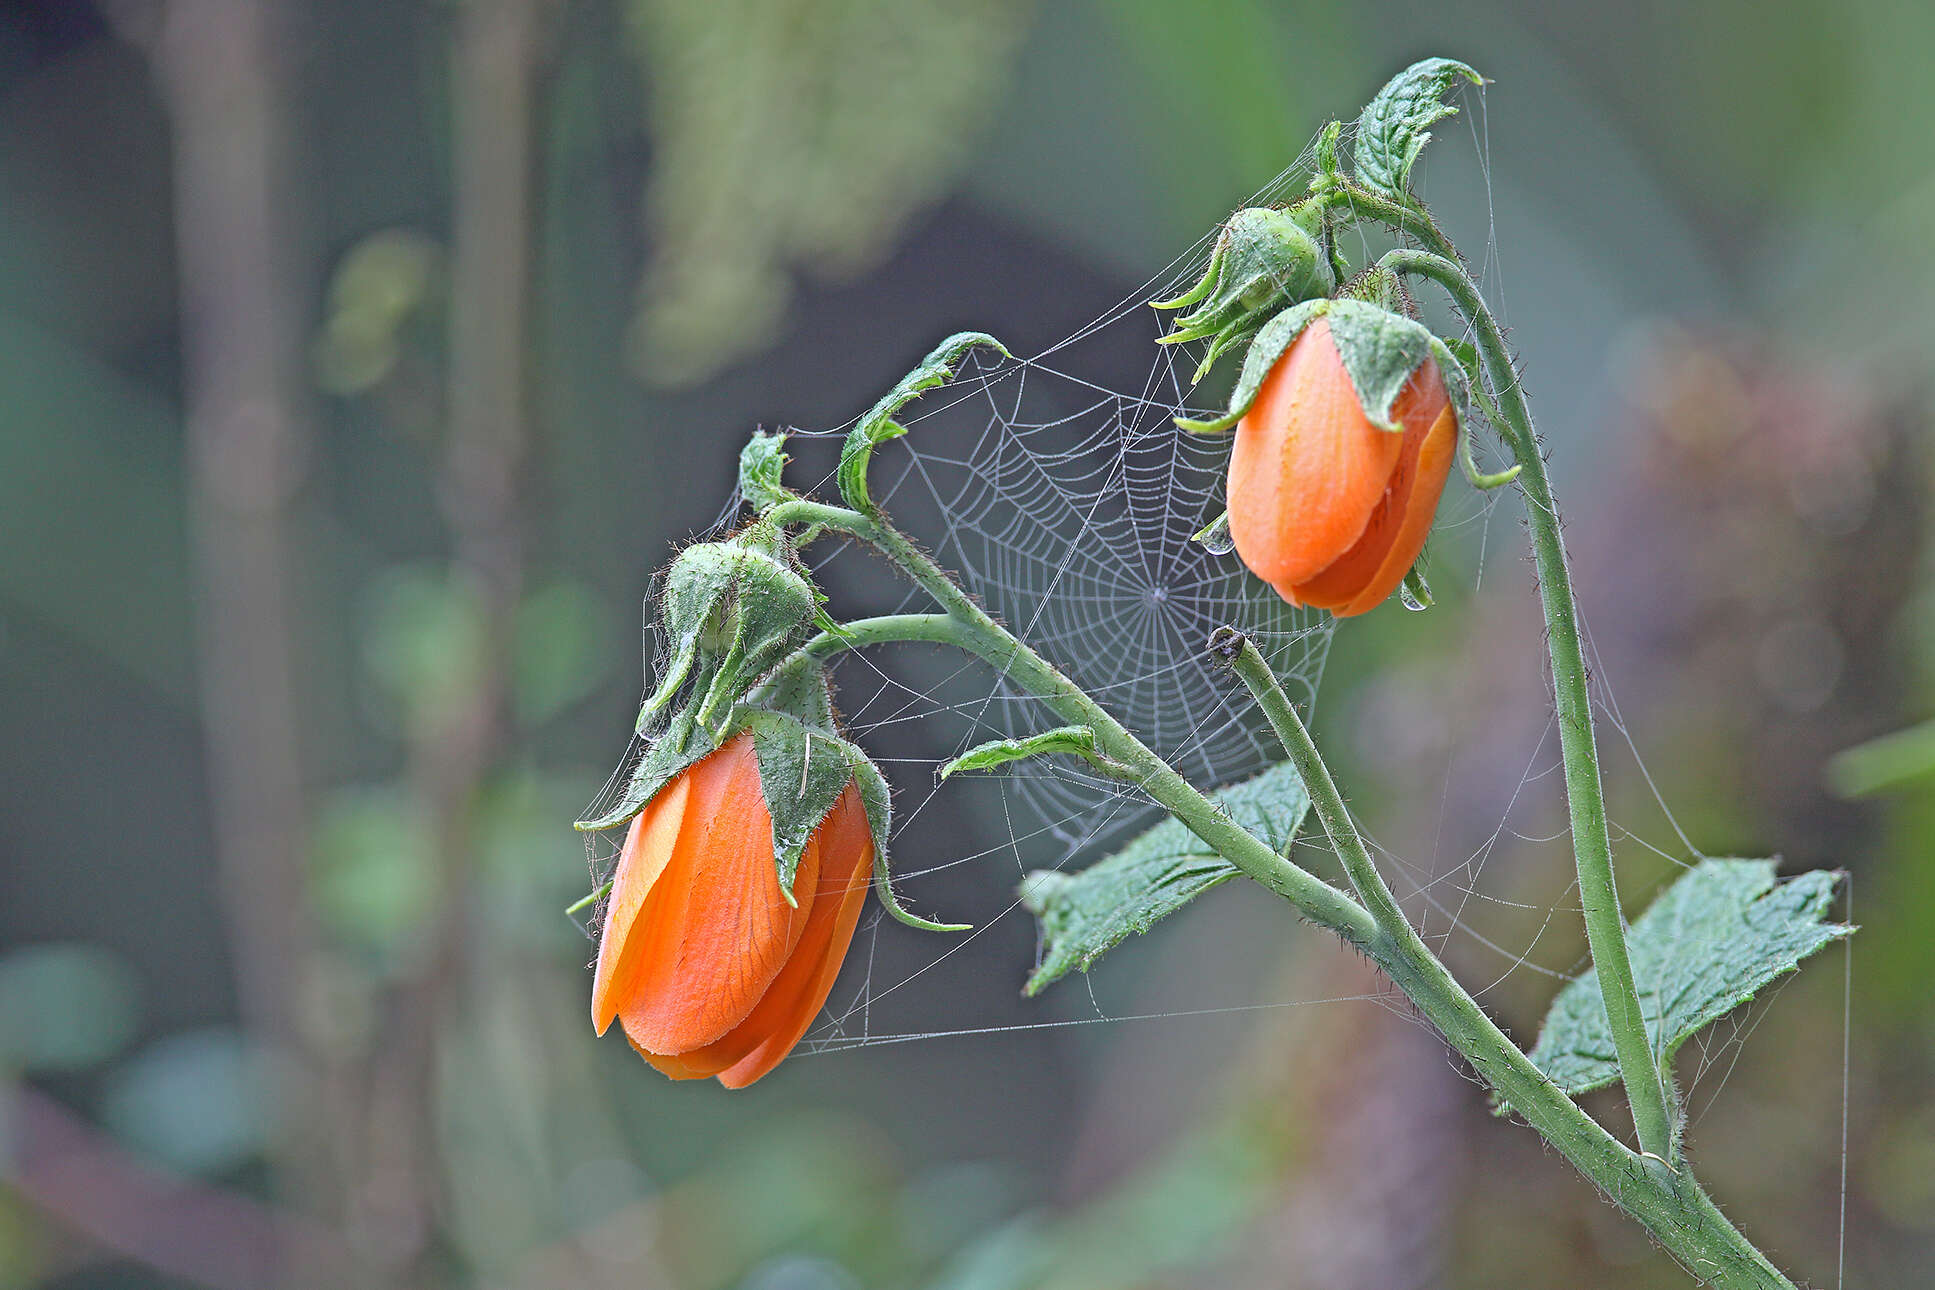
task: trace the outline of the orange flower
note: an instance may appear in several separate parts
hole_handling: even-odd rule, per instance
[[[1436,362],[1427,358],[1412,375],[1390,410],[1402,432],[1381,429],[1366,417],[1325,318],[1317,318],[1276,361],[1236,430],[1227,489],[1230,533],[1245,565],[1292,604],[1329,609],[1339,618],[1361,614],[1377,606],[1396,589],[1423,550],[1456,449],[1459,425]]]
[[[857,786],[850,782],[803,849],[794,888],[797,908],[785,902],[776,874],[772,833],[751,735],[742,733],[673,778],[632,822],[614,877],[603,926],[592,996],[593,1024],[600,1035],[618,1018],[635,1051],[674,1080],[716,1076],[727,1088],[745,1087],[769,1073],[794,1047],[825,1002],[846,954],[869,884],[874,845]]]

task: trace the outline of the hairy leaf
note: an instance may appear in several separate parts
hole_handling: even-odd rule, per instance
[[[1418,61],[1391,79],[1364,108],[1356,125],[1353,158],[1357,182],[1395,200],[1407,202],[1410,173],[1425,144],[1432,138],[1428,127],[1458,111],[1442,101],[1444,96],[1461,82],[1483,85],[1483,78],[1467,64],[1442,57]]]
[[[1801,960],[1855,929],[1824,921],[1835,890],[1834,874],[1815,870],[1785,881],[1776,881],[1776,861],[1764,859],[1706,859],[1678,879],[1630,929],[1630,956],[1651,1044],[1665,1066],[1688,1037],[1754,997],[1763,987],[1797,968]],[[1596,976],[1590,971],[1568,984],[1555,999],[1530,1058],[1562,1088],[1574,1096],[1617,1082],[1620,1073]]]
[[[1073,969],[1085,970],[1132,932],[1143,932],[1196,897],[1240,872],[1175,819],[1157,824],[1117,852],[1079,872],[1037,871],[1023,879],[1021,898],[1039,920],[1043,944],[1043,958],[1024,990],[1032,996]],[[1301,778],[1289,763],[1282,763],[1247,781],[1222,789],[1211,796],[1232,819],[1279,852],[1288,850],[1310,806]]]

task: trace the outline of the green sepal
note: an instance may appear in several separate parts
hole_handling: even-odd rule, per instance
[[[664,677],[641,712],[640,728],[643,732],[689,681],[693,685],[696,719],[709,728],[770,670],[809,637],[819,616],[819,597],[781,532],[761,522],[722,542],[698,543],[683,550],[668,571],[660,618],[672,643],[673,657]]]
[[[990,741],[977,745],[939,768],[938,779],[945,780],[956,772],[988,770],[1016,761],[1044,755],[1067,754],[1078,756],[1093,763],[1110,765],[1097,750],[1093,728],[1083,725],[1071,725],[1052,729],[1022,738]]]
[[[1101,956],[1132,933],[1141,933],[1200,894],[1241,873],[1176,819],[1163,820],[1103,860],[1077,872],[1034,871],[1020,885],[1021,900],[1039,920],[1043,949],[1042,960],[1023,989],[1031,997],[1073,969],[1087,972]],[[1287,852],[1310,809],[1303,782],[1294,766],[1285,762],[1210,796],[1229,817],[1281,854]]]
[[[1343,179],[1337,150],[1343,127],[1341,120],[1332,120],[1322,130],[1316,143],[1316,161],[1309,187],[1313,191],[1320,191],[1334,186]]]
[[[854,775],[871,828],[874,846],[874,880],[876,895],[889,914],[903,924],[921,930],[936,932],[955,932],[971,930],[972,924],[935,922],[917,916],[904,908],[893,891],[887,844],[891,821],[891,792],[884,777],[870,759],[862,757],[853,765]]]
[[[719,744],[707,729],[697,723],[690,707],[675,713],[664,730],[650,740],[631,773],[625,790],[616,805],[603,814],[576,822],[573,827],[582,832],[600,831],[626,824],[650,803],[673,778],[716,749]]]
[[[1650,1046],[1665,1069],[1688,1037],[1747,1002],[1773,981],[1796,970],[1802,960],[1855,930],[1852,926],[1825,921],[1835,894],[1836,874],[1815,870],[1778,882],[1774,859],[1705,859],[1681,875],[1630,928],[1629,947],[1634,978]],[[1619,1080],[1617,1056],[1595,974],[1591,970],[1570,982],[1554,1000],[1530,1059],[1565,1092],[1575,1097]]]
[[[1401,432],[1404,426],[1390,416],[1392,407],[1411,377],[1430,356],[1438,338],[1423,324],[1372,302],[1337,299],[1328,313],[1331,336],[1366,417],[1373,425],[1390,432]],[[1462,376],[1461,370],[1443,373],[1448,382]]]
[[[1432,136],[1429,127],[1458,111],[1443,101],[1445,95],[1462,82],[1482,86],[1484,78],[1464,62],[1432,57],[1413,64],[1393,77],[1364,107],[1354,130],[1353,159],[1356,182],[1398,202],[1410,203],[1409,181],[1416,160]]]
[[[1227,415],[1202,420],[1180,417],[1174,420],[1179,429],[1196,433],[1218,433],[1230,429],[1245,415],[1257,396],[1263,381],[1280,357],[1312,322],[1328,313],[1335,302],[1325,299],[1302,302],[1280,312],[1263,325],[1251,344],[1230,400]]]
[[[870,409],[859,421],[844,442],[836,474],[839,489],[848,506],[872,518],[880,514],[870,495],[867,476],[872,451],[880,444],[905,434],[907,429],[893,419],[900,408],[926,390],[945,384],[953,375],[958,360],[976,345],[990,346],[1004,357],[1013,357],[999,341],[983,332],[960,332],[945,339]]]
[[[1471,486],[1481,491],[1489,491],[1510,483],[1520,475],[1522,466],[1516,463],[1499,472],[1486,473],[1479,470],[1471,448],[1475,419],[1472,415],[1474,398],[1482,396],[1483,386],[1475,381],[1463,355],[1448,342],[1434,336],[1431,348],[1458,416],[1457,439],[1457,457],[1462,472]],[[1486,406],[1487,419],[1492,420],[1488,402]]]
[[[825,668],[820,660],[808,654],[798,652],[769,674],[745,699],[746,706],[794,715],[816,731],[837,732],[832,705],[830,685]]]
[[[740,455],[738,474],[739,489],[743,498],[757,515],[796,496],[781,483],[785,465],[790,457],[782,450],[786,439],[784,432],[754,431]]]
[[[1176,344],[1208,339],[1213,343],[1193,378],[1199,381],[1221,355],[1254,335],[1266,317],[1291,305],[1328,294],[1336,285],[1328,258],[1323,252],[1309,215],[1293,210],[1257,207],[1236,211],[1220,233],[1203,276],[1191,290],[1173,298],[1151,302],[1152,309],[1171,310],[1197,306],[1175,320],[1172,331],[1158,339],[1158,344]]]
[[[815,729],[791,713],[745,708],[736,723],[752,733],[763,798],[771,819],[773,854],[781,893],[791,905],[797,905],[794,889],[803,849],[855,776],[853,764],[860,751],[829,729]]]

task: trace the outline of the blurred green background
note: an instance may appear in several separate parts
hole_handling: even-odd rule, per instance
[[[1506,1125],[1402,1005],[1252,1006],[1377,991],[1364,965],[1257,893],[1229,886],[1039,1003],[1019,1000],[1034,934],[1014,916],[894,995],[896,1029],[942,1031],[1229,1007],[1212,1015],[979,1034],[797,1058],[748,1093],[666,1082],[587,1026],[588,942],[560,911],[587,886],[573,819],[619,754],[636,708],[637,608],[669,546],[715,521],[752,425],[835,426],[869,404],[942,334],[973,326],[1032,354],[1129,295],[1407,61],[1442,52],[1495,79],[1428,156],[1422,187],[1511,326],[1568,514],[1599,670],[1617,698],[1610,773],[1627,900],[1638,905],[1696,848],[1852,872],[1852,1008],[1835,950],[1684,1059],[1695,1156],[1722,1203],[1798,1280],[1838,1285],[1843,1094],[1847,1094],[1846,1283],[1921,1286],[1935,1273],[1935,801],[1923,742],[1825,769],[1837,751],[1927,718],[1935,704],[1928,413],[1935,277],[1935,9],[1905,0],[1633,4],[844,0],[18,0],[0,13],[0,1285],[59,1287],[445,1286],[817,1290],[851,1287],[1680,1286],[1690,1282],[1521,1127]],[[1512,962],[1577,963],[1553,777],[1530,777],[1547,714],[1537,621],[1514,515],[1454,498],[1433,561],[1438,608],[1351,622],[1333,646],[1320,724],[1357,806],[1391,854],[1484,898],[1415,913],[1467,983],[1527,1039],[1557,982]],[[896,844],[924,866],[997,845],[1002,831],[941,794]],[[920,906],[975,915],[1004,908],[1015,875],[1005,862],[920,880]],[[889,923],[871,950],[893,981],[933,959],[933,943]]]

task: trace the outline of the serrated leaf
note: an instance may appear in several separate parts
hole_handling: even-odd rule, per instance
[[[1073,969],[1087,972],[1100,957],[1132,933],[1145,932],[1164,917],[1240,872],[1176,819],[1169,819],[1152,827],[1117,852],[1079,872],[1037,871],[1023,879],[1021,898],[1039,920],[1043,946],[1043,959],[1025,986],[1025,993],[1032,996]],[[1210,795],[1233,820],[1281,853],[1293,842],[1310,805],[1302,781],[1292,764],[1282,763],[1257,776]]]
[[[853,778],[853,749],[845,740],[826,731],[815,731],[791,714],[766,711],[745,711],[740,719],[753,736],[763,798],[771,820],[772,843],[780,891],[790,899],[804,847]]]
[[[1016,761],[1044,755],[1069,754],[1091,759],[1095,756],[1096,743],[1093,728],[1077,725],[1056,728],[1023,738],[990,741],[976,746],[939,768],[938,777],[944,780],[961,771],[989,770]]]
[[[907,433],[893,418],[900,408],[924,391],[942,385],[952,377],[957,360],[977,345],[987,345],[1008,358],[1012,356],[996,338],[980,332],[961,332],[946,338],[867,412],[845,439],[836,473],[839,489],[848,506],[870,516],[878,514],[868,488],[867,473],[872,451],[879,444]]]
[[[1776,861],[1763,859],[1707,859],[1678,878],[1630,928],[1629,949],[1641,1006],[1653,1047],[1665,1067],[1686,1039],[1745,1002],[1827,944],[1853,933],[1853,927],[1823,921],[1834,896],[1835,877],[1826,871],[1812,871],[1782,882],[1776,879]],[[1596,975],[1590,971],[1568,984],[1555,999],[1530,1059],[1573,1096],[1612,1084],[1620,1075]]]
[[[1421,59],[1391,79],[1363,109],[1356,126],[1352,153],[1357,182],[1397,201],[1408,201],[1411,170],[1422,150],[1432,137],[1428,127],[1458,111],[1443,101],[1444,96],[1462,82],[1483,85],[1483,77],[1463,62],[1442,58]]]

